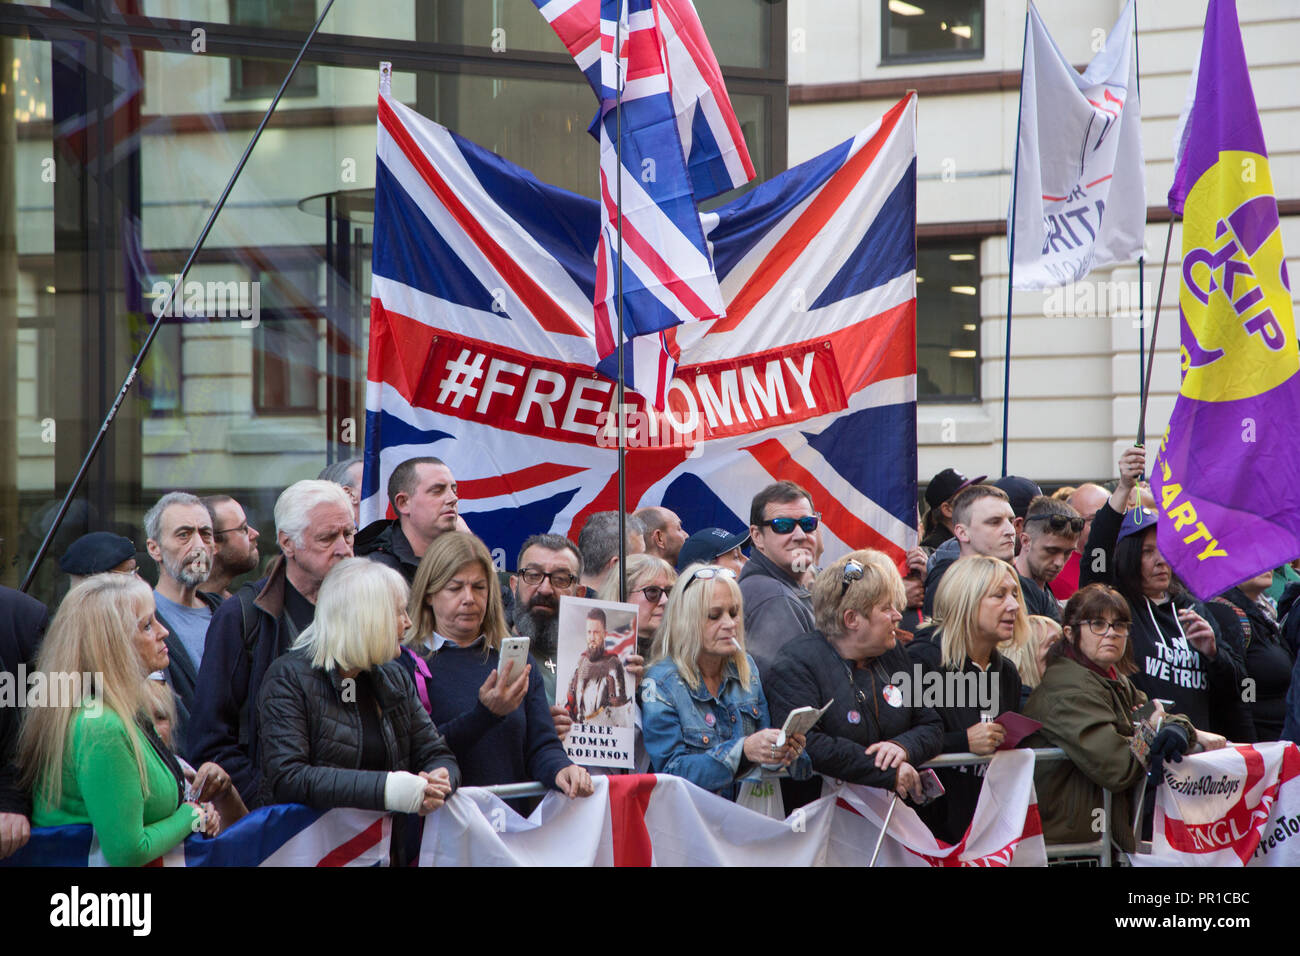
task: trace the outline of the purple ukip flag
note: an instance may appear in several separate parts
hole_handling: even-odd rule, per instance
[[[1152,472],[1153,491],[1160,511],[1157,536],[1161,553],[1197,598],[1205,600],[1300,555],[1300,359],[1276,200],[1233,0],[1210,0],[1198,68],[1194,76],[1195,96],[1182,129],[1169,205],[1183,216],[1180,304],[1182,385]]]

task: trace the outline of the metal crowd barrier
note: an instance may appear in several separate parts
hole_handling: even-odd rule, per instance
[[[1104,824],[1098,840],[1087,843],[1061,844],[1047,844],[1047,854],[1049,858],[1062,859],[1099,857],[1101,867],[1112,867],[1114,863],[1111,823],[1112,793],[1103,789]],[[992,755],[982,756],[967,752],[944,754],[922,764],[922,770],[988,764],[993,759]],[[542,796],[549,791],[542,783],[516,783],[481,788],[503,799]],[[1036,764],[1069,759],[1061,748],[1037,748],[1033,751]],[[1136,801],[1140,815],[1141,796]]]

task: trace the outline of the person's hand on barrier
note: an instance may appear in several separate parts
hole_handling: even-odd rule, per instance
[[[418,812],[422,816],[437,810],[444,804],[451,791],[450,777],[446,768],[440,767],[431,772],[420,772],[419,776],[426,782],[422,803]]]
[[[565,708],[552,705],[550,711],[557,735],[562,741],[572,729],[574,722],[572,717]]]
[[[481,687],[478,696],[480,701],[489,711],[498,716],[505,716],[514,711],[523,701],[528,689],[531,664],[527,664],[517,679],[509,680],[513,673],[513,665],[503,676],[495,668],[491,671]]]
[[[982,756],[991,755],[1004,740],[1006,733],[1003,726],[995,722],[981,722],[968,727],[966,733],[970,752]]]
[[[893,741],[883,741],[872,744],[864,750],[868,756],[875,755],[875,766],[879,769],[890,769],[896,767],[900,767],[908,761],[908,755],[905,749]]]
[[[560,770],[556,777],[556,787],[571,799],[590,796],[594,791],[594,785],[587,770],[579,766],[572,764]]]
[[[0,860],[12,855],[22,848],[30,840],[30,821],[25,815],[13,813],[0,813]]]
[[[1199,746],[1201,750],[1208,751],[1226,748],[1228,742],[1225,736],[1200,730],[1196,730],[1196,742]]]
[[[915,801],[919,801],[924,797],[919,774],[910,763],[904,762],[898,766],[895,791],[903,799],[911,798]]]
[[[1150,752],[1150,769],[1148,787],[1158,787],[1163,780],[1163,765],[1165,761],[1180,762],[1189,747],[1189,736],[1183,728],[1175,724],[1170,724],[1161,728],[1151,743]]]
[[[639,654],[633,653],[628,655],[624,663],[624,668],[627,674],[639,682],[645,672],[645,662],[644,657]]]
[[[209,837],[215,837],[220,833],[221,827],[220,815],[211,803],[197,803],[193,801],[186,801],[187,805],[193,807],[198,811],[198,816],[193,823],[193,831]]]

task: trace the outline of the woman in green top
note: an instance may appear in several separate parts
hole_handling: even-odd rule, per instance
[[[166,631],[157,621],[152,590],[135,575],[103,574],[90,577],[69,592],[50,625],[36,667],[49,692],[46,706],[27,708],[20,743],[20,764],[34,800],[33,826],[92,824],[104,857],[112,865],[142,865],[163,855],[194,832],[217,833],[220,818],[211,805],[184,801],[184,778],[177,760],[155,734],[147,715],[144,681],[149,672],[167,667]],[[68,690],[79,681],[82,699],[66,699]]]

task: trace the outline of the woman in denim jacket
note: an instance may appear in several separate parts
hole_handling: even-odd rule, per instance
[[[643,736],[653,770],[682,777],[703,788],[734,800],[741,780],[758,778],[763,767],[773,771],[789,767],[792,775],[801,780],[812,774],[803,735],[794,735],[778,748],[779,731],[770,727],[769,710],[753,661],[744,650],[740,591],[733,571],[716,566],[694,565],[682,575],[672,593],[652,653],[653,663],[641,684]]]

